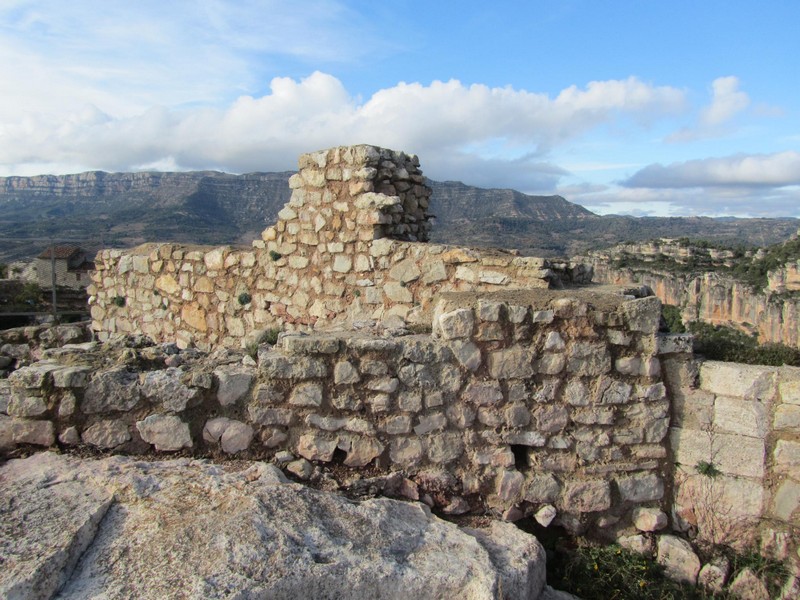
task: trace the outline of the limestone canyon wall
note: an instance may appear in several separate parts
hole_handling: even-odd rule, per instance
[[[768,289],[762,292],[729,277],[713,273],[694,275],[647,269],[616,267],[603,258],[589,258],[585,261],[592,265],[595,282],[622,285],[647,285],[663,303],[681,307],[684,321],[698,320],[717,325],[733,326],[750,333],[757,333],[761,343],[779,343],[800,348],[800,297]],[[792,269],[787,267],[782,281],[792,281]],[[777,273],[770,274],[777,280]],[[784,285],[783,292],[788,290]]]

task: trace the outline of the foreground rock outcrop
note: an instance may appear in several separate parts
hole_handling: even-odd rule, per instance
[[[84,460],[43,452],[25,459],[13,460],[0,467],[0,547],[0,596],[7,599],[76,598],[368,598],[546,598],[544,551],[535,538],[506,523],[496,522],[481,530],[461,529],[432,515],[425,505],[380,498],[360,502],[288,482],[279,469],[265,463],[249,462],[219,464],[187,459],[151,462],[118,456],[100,460]]]

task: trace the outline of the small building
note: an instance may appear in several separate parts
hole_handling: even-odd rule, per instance
[[[55,272],[55,283],[57,287],[65,287],[75,289],[84,289],[92,282],[88,272],[94,269],[94,264],[88,257],[86,251],[77,246],[71,245],[59,245],[48,248],[36,258],[36,264],[37,282],[41,288],[51,289],[53,280],[53,268]]]

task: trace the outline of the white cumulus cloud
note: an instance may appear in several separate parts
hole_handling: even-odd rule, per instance
[[[627,187],[664,188],[717,187],[748,186],[773,187],[800,185],[800,153],[793,150],[770,154],[737,155],[726,157],[700,159],[674,163],[667,165],[655,164],[646,166],[621,184]]]
[[[348,92],[338,78],[318,71],[300,80],[284,77],[272,78],[268,93],[261,96],[242,95],[223,108],[154,106],[137,114],[119,117],[89,105],[68,113],[40,113],[16,122],[4,122],[0,131],[0,169],[21,173],[50,164],[109,170],[126,170],[147,165],[168,164],[184,169],[217,169],[234,172],[293,169],[299,153],[336,145],[371,143],[420,154],[426,173],[435,178],[467,179],[489,185],[524,185],[524,189],[552,187],[564,171],[548,163],[545,156],[551,147],[582,135],[605,123],[652,119],[681,109],[684,93],[669,86],[657,87],[634,78],[590,83],[584,88],[571,87],[554,96],[507,87],[467,86],[456,80],[398,84],[378,91],[363,102]],[[480,149],[489,146],[496,148],[493,154]]]
[[[740,81],[736,76],[717,77],[712,83],[711,90],[711,102],[700,111],[697,123],[690,127],[685,127],[667,137],[668,142],[685,142],[723,136],[727,131],[725,126],[735,117],[750,106],[751,101],[748,94],[739,89]]]

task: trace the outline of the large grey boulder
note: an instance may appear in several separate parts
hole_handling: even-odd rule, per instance
[[[6,559],[0,574],[0,596],[7,598],[102,598],[106,599],[183,597],[190,598],[466,598],[539,598],[545,591],[544,551],[535,539],[509,523],[497,522],[485,529],[463,530],[432,515],[425,505],[380,498],[360,502],[288,482],[276,467],[263,463],[226,466],[188,459],[147,462],[119,456],[101,460],[82,460],[46,453],[12,461],[0,467],[0,500],[5,513],[0,528],[0,552]]]

